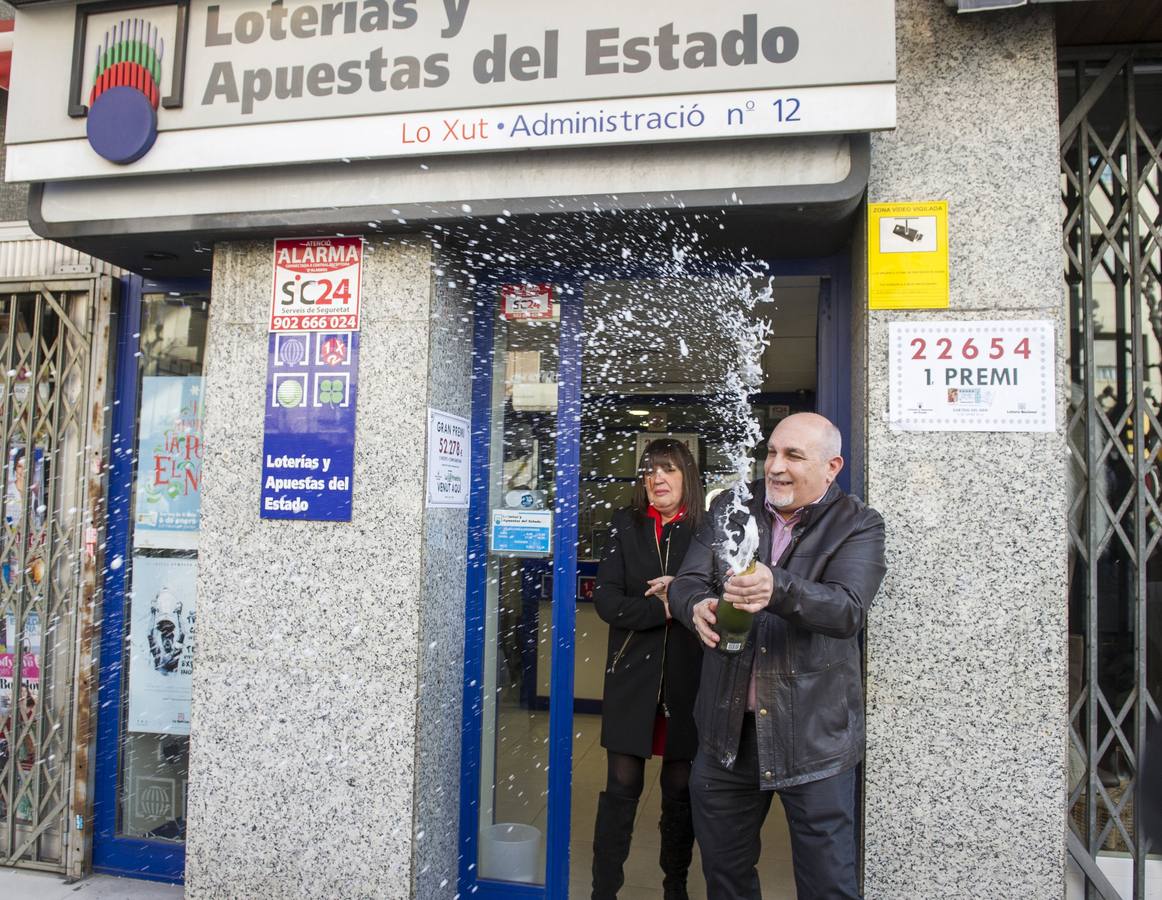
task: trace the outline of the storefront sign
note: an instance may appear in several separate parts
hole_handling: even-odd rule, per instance
[[[431,507],[467,508],[469,504],[470,488],[470,464],[471,434],[470,424],[467,419],[434,409],[429,409],[427,444],[428,449],[427,470],[427,504]]]
[[[351,521],[352,503],[359,332],[316,332],[270,333],[269,344],[260,512],[261,518],[342,521]]]
[[[198,376],[145,376],[142,381],[135,495],[134,547],[142,548],[197,549],[200,525],[200,496],[203,443],[202,377]]]
[[[1052,431],[1055,427],[1055,352],[1053,323],[1049,321],[992,321],[890,322],[890,426],[896,430],[937,431]]]
[[[554,302],[551,284],[538,284],[536,285],[506,285],[501,288],[501,313],[504,318],[510,320],[535,319],[554,319]]]
[[[868,205],[868,283],[869,309],[886,309],[948,308],[949,304],[948,208],[946,200],[916,203],[881,203]]]
[[[269,327],[271,331],[359,331],[359,317],[362,263],[362,239],[358,237],[281,238],[274,241],[274,276]]]
[[[8,179],[45,180],[371,157],[884,129],[895,126],[895,13],[893,0],[816,0],[812,3],[673,0],[663,5],[594,0],[584,5],[538,4],[534,15],[518,0],[296,2],[189,0],[188,15],[178,15],[175,3],[118,2],[80,5],[70,4],[26,5],[21,11],[21,50],[14,61],[8,135]],[[110,46],[128,58],[110,65]]]
[[[184,735],[190,734],[190,707],[195,635],[196,559],[164,558],[135,555],[133,561],[133,589],[130,601],[130,632],[128,714],[127,730],[131,732]]]
[[[530,511],[499,509],[492,511],[490,535],[490,549],[492,553],[523,557],[538,557],[547,556],[551,553],[552,523],[552,512],[545,510]]]

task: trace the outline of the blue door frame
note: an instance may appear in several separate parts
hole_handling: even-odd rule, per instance
[[[94,791],[92,864],[95,871],[178,884],[184,879],[185,844],[117,836],[117,803],[121,750],[121,724],[123,712],[124,640],[126,614],[126,572],[131,553],[134,459],[137,438],[138,370],[143,294],[209,290],[209,281],[154,282],[132,275],[121,278],[121,300],[115,340],[114,402],[109,460],[105,562],[99,668],[98,705]]]
[[[459,895],[483,898],[530,898],[560,900],[568,899],[573,725],[573,702],[550,702],[547,861],[544,887],[477,878],[483,676],[488,535],[493,342],[499,286],[509,283],[553,283],[561,288],[561,309],[553,556],[551,697],[573,697],[580,449],[583,281],[598,276],[609,278],[645,278],[656,274],[648,270],[613,268],[606,270],[589,269],[583,274],[529,269],[497,271],[477,284],[473,344],[472,445],[471,495],[468,522],[465,647],[460,795]],[[821,278],[817,330],[817,411],[831,419],[840,429],[845,445],[849,445],[851,421],[851,286],[849,257],[841,255],[827,258],[771,261],[768,274],[775,277],[812,276]],[[734,268],[719,267],[696,274],[735,274]],[[840,476],[841,486],[849,490],[850,472],[845,467]]]

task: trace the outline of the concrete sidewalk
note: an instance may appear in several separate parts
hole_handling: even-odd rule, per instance
[[[66,884],[63,878],[54,874],[4,868],[0,868],[0,896],[6,900],[181,900],[184,896],[184,890],[181,886],[103,875],[92,875],[74,884]]]

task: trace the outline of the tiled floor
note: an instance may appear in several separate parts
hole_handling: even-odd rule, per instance
[[[548,713],[527,711],[510,702],[501,708],[496,747],[495,821],[531,824],[541,832],[540,857],[532,868],[539,873],[545,873],[544,842],[547,820],[547,761]],[[599,742],[600,716],[576,714],[574,721],[570,871],[570,900],[589,898],[593,835],[598,793],[605,787],[606,755]],[[630,856],[625,867],[626,883],[619,895],[623,900],[651,900],[662,897],[662,874],[658,864],[660,837],[658,830],[661,797],[658,783],[660,759],[647,762],[645,788],[639,806]],[[795,894],[785,816],[776,796],[763,831],[759,874],[765,900],[793,900]],[[691,897],[701,900],[706,896],[697,847],[689,881]],[[488,872],[482,864],[481,875],[504,878],[501,872]]]
[[[604,788],[606,773],[606,754],[599,742],[600,719],[596,716],[576,715],[574,722],[574,748],[570,900],[583,900],[590,896],[590,875],[592,856],[592,840],[598,793]],[[662,897],[661,871],[658,865],[659,835],[657,824],[660,813],[661,792],[658,783],[660,760],[647,761],[645,789],[639,807],[630,856],[625,868],[626,882],[618,897],[622,900],[654,900]],[[762,834],[762,853],[759,872],[765,900],[792,900],[795,896],[786,823],[781,806],[776,797]],[[691,898],[704,900],[706,894],[696,847],[689,883]]]

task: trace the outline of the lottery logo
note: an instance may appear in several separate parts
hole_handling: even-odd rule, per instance
[[[89,110],[86,127],[89,143],[98,154],[111,162],[122,165],[134,162],[150,150],[157,138],[157,113],[164,47],[158,28],[147,20],[135,17],[123,19],[106,32],[97,50],[95,77],[89,100]]]
[[[288,366],[296,366],[305,358],[306,352],[303,339],[296,337],[290,337],[281,339],[279,350],[279,357],[283,363]]]
[[[77,5],[68,100],[68,117],[86,119],[86,136],[93,151],[115,165],[130,165],[148,154],[158,137],[160,111],[182,110],[190,16],[190,0],[155,2],[148,0],[107,0]]]
[[[275,390],[275,397],[277,404],[284,408],[297,408],[304,405],[305,394],[304,381],[299,378],[291,378],[282,379]]]
[[[321,342],[319,352],[320,361],[324,364],[332,366],[347,364],[349,352],[347,339],[343,336],[333,335],[324,338]]]

